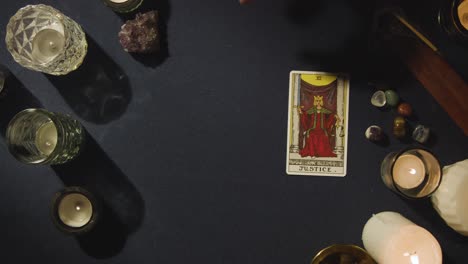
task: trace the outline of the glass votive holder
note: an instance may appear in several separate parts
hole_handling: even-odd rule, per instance
[[[392,152],[385,157],[381,165],[381,176],[384,183],[388,188],[401,195],[408,198],[426,198],[435,192],[439,186],[441,182],[442,173],[440,164],[436,157],[432,153],[427,150],[419,148],[410,148],[397,152]]]
[[[34,108],[24,110],[15,115],[8,125],[6,133],[6,138],[10,153],[18,160],[24,163],[31,164],[62,164],[74,158],[79,154],[84,142],[84,130],[80,123],[67,115],[47,111],[43,109],[38,109]]]
[[[363,249],[355,245],[332,245],[323,249],[315,256],[311,262],[311,264],[377,264],[368,253]]]
[[[72,187],[68,187],[56,193],[53,198],[52,202],[51,213],[52,219],[57,228],[62,231],[69,234],[82,234],[88,232],[95,226],[99,216],[100,206],[98,200],[88,191],[83,188],[74,186]]]
[[[127,13],[133,11],[139,7],[143,2],[145,0],[103,0],[106,5],[116,12],[123,13]]]
[[[16,62],[29,69],[55,75],[63,75],[78,68],[82,63],[87,52],[87,43],[85,34],[81,27],[74,21],[57,10],[49,6],[40,4],[38,5],[29,5],[19,9],[15,15],[10,19],[7,26],[6,39],[7,48]]]
[[[438,16],[438,22],[442,28],[448,36],[465,44],[468,42],[468,3],[464,3],[464,0],[447,0],[443,1],[440,1],[441,5]]]

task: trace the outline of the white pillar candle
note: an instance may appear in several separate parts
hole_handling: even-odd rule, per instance
[[[35,143],[38,150],[42,153],[46,155],[50,155],[54,150],[57,144],[57,142],[58,136],[56,127],[52,121],[46,123],[39,127],[39,128],[36,132],[36,136]]]
[[[58,208],[58,215],[62,223],[70,227],[77,228],[85,226],[91,219],[93,214],[93,207],[90,200],[85,196],[81,194],[77,193],[72,193],[63,197],[60,201]]]
[[[56,57],[63,51],[65,44],[65,38],[63,33],[55,29],[51,28],[47,28],[42,30],[37,33],[33,39],[32,44],[32,52],[31,54],[34,59],[41,63],[47,63],[51,61]]]
[[[394,212],[382,212],[371,217],[364,227],[362,237],[363,243],[365,248],[374,259],[380,264],[442,264],[442,252],[438,241],[425,229],[413,223],[399,214]]]
[[[393,169],[393,175],[394,183],[400,187],[404,189],[411,189],[419,186],[423,181],[425,177],[426,173],[425,167],[423,161],[418,157],[414,155],[410,154],[403,154],[396,160]]]
[[[468,159],[458,162],[449,166],[444,167],[442,181],[440,186],[431,198],[434,207],[439,214],[451,228],[463,235],[468,237]]]

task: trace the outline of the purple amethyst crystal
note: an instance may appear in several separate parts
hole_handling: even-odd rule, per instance
[[[143,14],[139,13],[134,20],[129,20],[121,27],[121,31],[119,33],[119,40],[121,44],[126,52],[135,53],[151,53],[159,51],[159,41],[158,20],[159,16],[157,11],[150,11]]]

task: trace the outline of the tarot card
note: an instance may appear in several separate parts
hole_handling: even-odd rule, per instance
[[[349,79],[346,75],[334,73],[297,71],[291,71],[290,76],[290,85],[288,119],[287,158],[286,173],[290,175],[323,176],[338,176],[342,177],[346,175],[347,157],[348,122],[349,118],[348,110],[349,102]]]

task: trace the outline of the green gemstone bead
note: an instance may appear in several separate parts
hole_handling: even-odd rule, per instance
[[[385,93],[387,104],[394,107],[397,106],[397,105],[399,101],[399,97],[397,93],[395,91],[391,90],[386,90]]]

